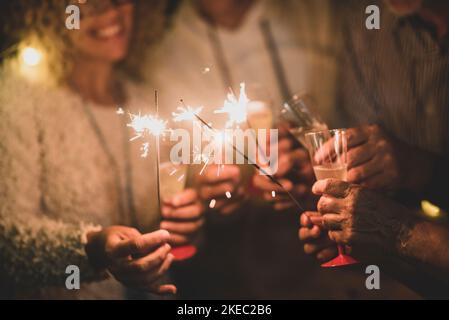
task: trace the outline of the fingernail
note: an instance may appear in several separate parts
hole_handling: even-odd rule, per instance
[[[162,228],[162,224],[164,223],[161,223],[161,228],[162,230],[160,230],[161,236],[164,239],[168,239],[170,237],[170,233],[166,230],[163,230],[165,228]]]
[[[168,217],[170,212],[170,209],[167,207],[162,207],[162,208],[161,212],[163,216]]]

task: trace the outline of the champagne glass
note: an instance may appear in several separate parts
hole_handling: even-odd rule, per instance
[[[305,147],[306,147],[305,134],[310,131],[328,130],[327,126],[316,113],[314,98],[309,94],[303,93],[301,94],[295,94],[290,101],[284,103],[282,108],[280,118],[287,124],[288,130],[293,137]]]
[[[250,101],[247,105],[247,122],[246,127],[254,130],[253,138],[259,151],[258,155],[265,155],[264,151],[269,149],[269,141],[270,131],[273,127],[273,104],[274,106],[273,100],[269,91],[265,86],[259,83],[251,83],[246,86],[246,92]],[[264,158],[260,159],[257,155],[256,160],[257,162],[265,171],[269,172],[269,163],[267,157],[261,156]],[[259,132],[265,129],[267,138],[265,141],[265,145],[261,145],[259,139]]]
[[[182,163],[178,164],[171,161],[168,156],[170,153],[167,145],[164,145],[164,151],[161,156],[159,167],[159,172],[158,179],[160,204],[159,205],[162,209],[162,205],[161,203],[163,199],[170,199],[175,195],[185,190],[188,171],[188,166]],[[175,261],[183,261],[191,258],[197,253],[197,249],[194,245],[175,246],[171,251]]]
[[[346,130],[342,129],[335,130],[326,130],[315,132],[309,132],[304,135],[304,141],[309,151],[312,164],[317,180],[322,180],[331,178],[346,181],[347,179],[347,137]],[[338,256],[334,259],[326,263],[322,264],[322,267],[335,267],[355,264],[359,262],[346,254],[343,246],[338,245]]]
[[[247,85],[247,95],[250,100],[247,106],[247,117],[249,126],[253,129],[257,131],[263,129],[270,130],[273,126],[273,101],[269,92],[263,85],[255,83]]]

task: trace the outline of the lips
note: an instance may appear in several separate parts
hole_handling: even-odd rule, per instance
[[[93,31],[93,35],[97,38],[99,39],[106,40],[113,38],[122,34],[124,30],[124,28],[121,24],[117,23],[112,25],[111,25],[101,28],[99,28]]]

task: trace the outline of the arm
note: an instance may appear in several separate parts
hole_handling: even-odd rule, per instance
[[[2,83],[0,78],[0,275],[1,289],[11,287],[11,291],[34,290],[47,286],[63,287],[67,276],[65,272],[67,265],[78,265],[81,275],[81,280],[85,282],[101,280],[105,277],[104,270],[108,270],[116,279],[126,286],[156,293],[174,293],[177,289],[172,285],[161,285],[160,281],[169,268],[173,260],[168,242],[170,235],[166,230],[141,235],[139,231],[128,227],[116,226],[102,229],[82,222],[69,223],[49,218],[41,204],[42,196],[40,182],[44,179],[41,160],[44,153],[39,144],[40,131],[37,118],[46,114],[33,111],[34,107],[30,102],[39,99],[23,99],[25,87],[20,85],[21,95],[14,94],[17,88],[6,89],[10,81]],[[8,91],[14,93],[8,97]]]
[[[48,286],[64,286],[67,275],[65,271],[67,266],[74,265],[79,267],[82,275],[81,280],[86,282],[103,279],[105,275],[91,267],[85,252],[86,234],[90,231],[97,230],[93,226],[85,224],[72,225],[43,218],[29,218],[25,220],[13,215],[7,214],[0,217],[0,269],[3,278],[17,289],[33,289]]]
[[[41,152],[38,141],[38,133],[32,105],[27,99],[23,99],[23,94],[15,95],[17,88],[10,88],[12,94],[8,94],[8,83],[2,83],[0,95],[0,265],[1,275],[16,288],[32,288],[50,285],[64,285],[66,275],[65,270],[68,265],[75,264],[80,268],[83,280],[89,281],[103,276],[90,267],[84,248],[86,233],[95,228],[91,225],[82,223],[72,224],[51,220],[44,215],[40,206],[41,194],[39,184],[41,177],[41,172],[39,164]],[[26,86],[19,86],[26,92]]]
[[[319,212],[323,215],[322,224],[329,232],[330,239],[338,243],[352,247],[353,254],[365,260],[376,259],[388,257],[398,257],[414,265],[427,273],[439,276],[442,280],[449,281],[449,230],[442,226],[421,220],[409,209],[387,198],[356,185],[352,185],[345,182],[330,179],[319,181],[313,186],[313,192],[321,196],[318,206]]]

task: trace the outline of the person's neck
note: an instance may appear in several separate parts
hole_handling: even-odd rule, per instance
[[[438,37],[441,38],[448,34],[449,28],[449,3],[430,2],[422,8],[419,12],[419,16],[426,21],[434,25],[436,29]]]
[[[211,2],[203,2],[197,5],[197,9],[202,17],[209,23],[216,26],[231,30],[237,29],[243,22],[247,14],[256,0],[235,0],[233,1],[228,1],[223,7],[223,5],[219,8]]]
[[[77,61],[68,80],[69,86],[78,94],[85,99],[104,106],[113,106],[123,102],[124,96],[119,81],[115,78],[113,65],[112,64],[100,61]]]

